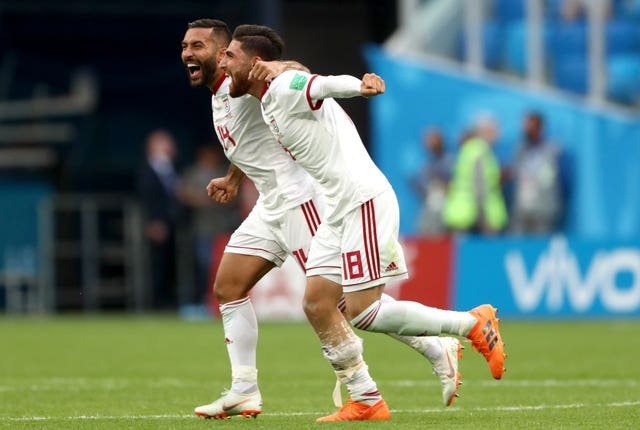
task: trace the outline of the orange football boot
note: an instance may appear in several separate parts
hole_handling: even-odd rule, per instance
[[[492,376],[496,379],[501,379],[505,371],[504,362],[506,356],[504,352],[504,345],[498,328],[499,320],[496,316],[497,310],[492,306],[488,304],[483,304],[469,311],[478,321],[466,337],[471,340],[473,346],[478,352],[482,353],[488,363]]]
[[[377,403],[371,405],[361,402],[355,402],[350,399],[348,399],[347,403],[336,413],[316,419],[317,422],[353,421],[368,420],[390,420],[391,416],[390,411],[384,399],[380,399]]]

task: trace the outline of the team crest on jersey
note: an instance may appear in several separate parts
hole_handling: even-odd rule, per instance
[[[303,75],[297,74],[296,74],[292,80],[290,84],[290,89],[301,91],[304,87],[307,81],[307,77]]]
[[[270,115],[269,118],[269,124],[273,132],[278,135],[280,134],[280,131],[276,121],[273,115]]]
[[[225,96],[222,101],[224,105],[224,109],[226,114],[230,113],[230,109],[229,96]]]

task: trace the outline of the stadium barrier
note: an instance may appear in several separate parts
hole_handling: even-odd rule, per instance
[[[499,308],[501,317],[527,319],[640,318],[640,248],[637,243],[614,241],[591,241],[561,236],[534,238],[462,236],[457,238],[404,238],[403,244],[410,275],[408,280],[389,284],[385,291],[396,299],[417,301],[433,307],[464,310],[488,301]],[[259,319],[304,321],[301,305],[305,283],[305,276],[291,257],[284,265],[265,276],[251,292],[252,301]],[[219,315],[217,303],[211,298],[212,312]],[[226,239],[222,238],[217,245],[220,251],[224,249]]]
[[[516,318],[569,318],[640,317],[640,249],[637,242],[611,241],[592,241],[555,235],[549,238],[531,239],[508,238],[494,239],[471,237],[458,239],[456,246],[457,254],[453,307],[457,309],[468,309],[480,303],[489,302],[498,307],[502,316]]]

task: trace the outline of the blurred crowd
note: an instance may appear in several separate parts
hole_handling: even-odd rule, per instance
[[[226,243],[227,236],[233,232],[252,207],[257,195],[250,182],[243,184],[239,197],[229,204],[220,205],[208,197],[206,187],[211,179],[226,176],[228,163],[218,142],[207,142],[197,148],[193,161],[180,169],[177,163],[178,147],[174,137],[168,130],[158,129],[148,133],[145,144],[146,154],[137,174],[137,190],[145,218],[145,236],[148,253],[149,276],[154,309],[174,309],[179,305],[201,305],[206,303],[212,280],[211,271],[212,263],[221,256],[216,254],[225,249],[218,243]],[[179,290],[178,284],[180,264],[186,265],[185,272],[194,273],[192,285]]]
[[[426,127],[423,139],[427,160],[421,171],[412,178],[412,185],[422,202],[417,228],[420,234],[428,236],[462,233],[489,235],[505,234],[544,235],[561,230],[567,193],[565,163],[560,145],[545,133],[545,118],[540,112],[530,111],[522,118],[521,137],[510,160],[500,162],[494,148],[500,138],[500,127],[495,118],[488,114],[478,117],[469,129],[462,131],[456,145],[447,144],[444,133],[438,127]],[[146,156],[138,171],[137,188],[145,217],[145,237],[147,242],[149,275],[154,308],[173,309],[182,304],[205,304],[212,281],[211,268],[225,247],[216,244],[223,244],[250,211],[258,195],[249,180],[244,184],[239,196],[231,204],[220,205],[206,195],[206,186],[212,178],[226,176],[228,162],[217,142],[207,142],[197,148],[193,161],[180,170],[177,164],[177,143],[169,131],[158,129],[150,132],[145,141]],[[180,263],[188,265],[185,270],[194,274],[192,287],[180,293],[178,285]]]
[[[421,199],[422,207],[419,217],[418,231],[426,236],[454,233],[470,233],[492,235],[508,232],[514,234],[539,235],[549,234],[562,229],[563,213],[568,190],[566,183],[565,161],[559,144],[545,134],[545,118],[540,112],[530,111],[522,120],[521,140],[515,145],[516,149],[510,160],[501,163],[495,153],[495,146],[499,139],[499,124],[491,115],[480,116],[469,130],[463,131],[456,148],[447,145],[442,131],[436,127],[428,127],[423,136],[427,161],[420,173],[412,179],[412,185]]]

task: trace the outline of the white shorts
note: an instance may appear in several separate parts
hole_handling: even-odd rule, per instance
[[[307,263],[307,277],[319,275],[342,285],[344,293],[367,289],[393,280],[406,279],[408,275],[403,251],[398,239],[399,227],[399,209],[395,193],[390,189],[346,214],[339,224],[322,224],[313,238]]]
[[[322,205],[317,204],[317,199],[313,199],[287,211],[280,219],[273,222],[267,222],[259,215],[262,209],[259,205],[255,206],[247,217],[232,235],[225,248],[225,252],[246,255],[258,256],[274,263],[279,268],[284,262],[288,255],[292,255],[304,271],[311,241],[320,224]]]

